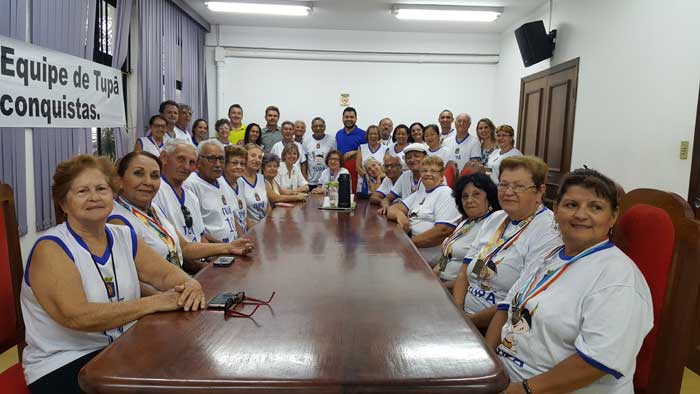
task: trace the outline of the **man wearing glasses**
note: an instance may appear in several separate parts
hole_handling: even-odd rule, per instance
[[[218,140],[210,139],[200,143],[197,161],[199,170],[191,174],[184,183],[184,187],[197,196],[200,202],[199,210],[207,233],[212,241],[219,242],[229,242],[237,239],[242,232],[237,222],[231,199],[227,197],[224,187],[223,171],[225,164],[224,146]]]
[[[154,198],[153,203],[179,230],[188,242],[202,242],[202,238],[205,228],[200,211],[200,205],[199,198],[193,193],[186,190],[182,185],[196,167],[196,148],[191,144],[181,140],[173,139],[167,141],[160,156],[163,166],[161,186]]]

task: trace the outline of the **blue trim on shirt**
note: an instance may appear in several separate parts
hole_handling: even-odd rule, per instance
[[[616,370],[612,369],[597,361],[583,353],[580,349],[576,348],[577,354],[585,360],[588,363],[592,366],[615,377],[615,379],[619,379],[625,375]]]
[[[467,265],[471,263],[472,259],[473,258],[466,258],[466,256],[463,260],[463,264],[466,264]]]
[[[436,225],[440,224],[445,225],[449,227],[456,228],[457,226],[455,224],[447,222],[436,222],[435,225]]]
[[[381,198],[387,197],[385,196],[387,195],[382,192],[378,190],[374,191],[383,197]]]
[[[173,186],[169,183],[165,177],[166,176],[161,176],[161,178],[170,188],[181,206],[185,205],[186,197],[186,190],[183,186],[181,189],[182,189],[182,198],[179,197],[176,192]]]
[[[52,241],[59,245],[70,259],[75,263],[75,259],[68,247],[63,240],[56,236],[51,235],[47,235],[39,238],[34,245],[31,250],[28,258],[24,273],[24,279],[27,285],[31,288],[29,278],[29,272],[30,264],[32,260],[33,253],[36,247],[40,242],[45,240]]]
[[[401,196],[396,193],[392,190],[391,192],[390,190],[390,194],[394,195],[396,198],[401,198]]]
[[[247,177],[243,176],[241,177],[246,184],[247,184],[254,189],[255,189],[258,181],[258,177],[256,173],[256,177],[255,184],[250,184],[246,178]]]
[[[466,141],[466,140],[472,135],[468,133],[466,137],[461,141],[460,142],[457,138],[457,135],[455,135],[455,140],[458,145],[460,145]]]
[[[135,231],[134,227],[133,226],[127,218],[122,215],[118,214],[111,214],[107,219],[108,222],[114,220],[112,219],[117,219],[121,221],[133,231]],[[117,225],[119,224],[114,224]]]
[[[129,227],[131,237],[132,245],[132,250],[133,258],[135,259],[137,254],[138,248],[138,241],[137,236],[133,228]]]
[[[403,205],[406,209],[408,211],[410,211],[410,208],[406,205],[404,201],[400,200],[399,203]]]
[[[204,182],[217,188],[217,189],[220,188],[220,187],[217,180],[213,181],[216,183],[212,183],[208,181],[201,177],[201,176],[198,171],[194,173]]]
[[[102,255],[100,256],[93,254],[90,250],[88,246],[80,236],[71,228],[70,224],[66,222],[66,226],[71,235],[72,235],[79,245],[89,253],[94,261],[101,265],[105,265],[109,261],[110,255],[114,241],[111,232],[108,227],[105,227],[105,232],[107,236],[108,243]]]
[[[510,304],[503,304],[499,303],[497,306],[497,310],[504,311],[508,311],[510,306],[508,305]]]
[[[440,184],[439,184],[433,188],[429,190],[426,189],[425,192],[429,194],[430,193],[434,191],[443,186],[445,187],[449,187],[448,186]],[[419,180],[420,182],[420,179]]]

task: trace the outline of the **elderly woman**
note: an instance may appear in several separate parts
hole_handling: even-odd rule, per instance
[[[297,144],[288,144],[283,149],[281,155],[282,162],[279,167],[277,177],[276,175],[275,180],[279,185],[279,186],[293,193],[305,193],[309,191],[309,187],[308,183],[302,174],[300,166],[296,165],[300,152]]]
[[[271,206],[278,206],[281,202],[283,207],[285,202],[286,203],[300,202],[305,201],[308,195],[307,193],[300,193],[292,191],[280,186],[275,179],[278,175],[278,171],[280,163],[279,157],[272,153],[268,153],[263,156],[262,165],[262,170],[265,181],[266,192]]]
[[[618,216],[617,189],[613,181],[594,170],[578,169],[566,176],[561,185],[554,214],[564,245],[553,248],[535,263],[536,268],[521,277],[501,302],[486,335],[487,342],[498,354],[512,381],[506,393],[579,393],[632,393],[636,358],[645,337],[653,325],[653,305],[648,285],[633,261],[609,241],[609,234]]]
[[[262,144],[261,137],[262,133],[259,125],[255,123],[250,123],[246,128],[243,141],[239,141],[239,143],[245,146],[249,144],[254,144],[260,146],[262,149]]]
[[[552,212],[542,204],[548,167],[541,159],[533,156],[510,157],[503,161],[500,183],[498,187],[498,199],[502,210],[491,215],[485,220],[478,234],[468,249],[454,286],[453,295],[455,303],[465,311],[477,327],[485,331],[496,311],[496,305],[504,300],[508,292],[523,271],[527,271],[533,263],[541,261],[542,256],[562,242],[554,225]]]
[[[343,156],[338,150],[334,149],[329,151],[325,159],[326,169],[324,169],[319,178],[319,184],[323,187],[318,187],[312,191],[312,194],[322,194],[326,192],[328,182],[337,181],[340,174],[349,174],[348,170],[343,167]]]
[[[246,239],[241,239],[227,243],[205,243],[189,242],[184,237],[159,209],[155,208],[152,204],[155,196],[160,188],[162,165],[160,159],[146,152],[131,152],[123,157],[118,163],[116,183],[118,194],[113,203],[113,208],[108,220],[111,224],[128,226],[162,258],[177,266],[192,272],[196,272],[204,266],[197,261],[207,257],[219,255],[235,254],[244,255],[252,251],[253,245],[251,241]]]
[[[158,156],[164,147],[167,129],[167,123],[165,119],[159,115],[155,115],[150,118],[149,123],[149,132],[146,136],[138,138],[133,151],[145,151]]]
[[[452,195],[452,191],[447,185],[442,185],[444,164],[439,157],[433,156],[422,160],[420,167],[421,178],[424,187],[400,201],[400,204],[391,205],[387,212],[387,219],[395,221],[409,235],[416,246],[422,248],[440,245],[446,237],[453,233],[454,229],[460,221],[461,217]]]
[[[442,146],[440,138],[441,136],[440,131],[437,125],[433,124],[430,124],[425,127],[424,131],[424,135],[425,143],[428,147],[428,156],[437,156],[441,158],[446,165],[450,161],[449,155],[449,151],[446,147]]]
[[[456,205],[463,218],[451,235],[442,242],[440,249],[441,253],[437,263],[434,267],[434,271],[446,288],[452,289],[460,269],[463,264],[463,260],[468,248],[474,240],[486,218],[494,212],[500,210],[496,186],[487,175],[480,173],[474,173],[460,178],[456,181],[452,194]]]
[[[209,138],[209,129],[208,122],[204,119],[198,119],[193,122],[192,128],[192,135],[191,140],[193,145],[197,146],[203,141]]]
[[[244,174],[237,179],[239,190],[239,194],[244,198],[247,208],[248,229],[250,229],[267,215],[271,209],[268,200],[264,178],[260,171],[263,155],[263,150],[258,144],[247,144],[245,147],[247,154],[246,166]]]
[[[205,296],[199,283],[176,266],[169,264],[130,228],[105,224],[112,209],[113,192],[110,183],[112,165],[108,160],[87,155],[80,155],[57,165],[52,190],[53,198],[66,216],[66,222],[50,229],[36,241],[27,261],[21,292],[22,311],[26,329],[26,347],[23,353],[23,368],[31,393],[79,393],[78,372],[88,361],[132,326],[136,320],[150,313],[183,309],[187,311],[205,308]],[[138,281],[143,281],[162,291],[157,295],[141,298]]]
[[[247,158],[247,151],[241,145],[230,145],[225,148],[225,157],[226,163],[224,167],[223,184],[226,198],[231,200],[236,220],[243,233],[250,227],[254,225],[247,217],[247,204],[240,192],[238,181],[245,173]]]
[[[382,184],[384,179],[386,176],[383,170],[382,164],[374,158],[370,158],[365,161],[366,174],[362,177],[358,177],[358,183],[357,194],[359,198],[370,198],[379,188]]]
[[[492,121],[488,118],[483,118],[478,121],[477,126],[477,134],[481,143],[481,165],[485,166],[490,154],[497,149],[497,142],[495,134],[495,127]]]
[[[229,138],[231,131],[231,124],[229,120],[225,118],[223,118],[216,121],[215,126],[216,134],[216,138],[222,145],[226,146],[230,144]]]
[[[522,156],[522,153],[518,149],[514,148],[514,131],[512,127],[508,125],[500,125],[496,131],[496,140],[498,144],[498,148],[493,151],[489,156],[486,165],[486,173],[489,174],[494,182],[498,183],[499,173],[499,167],[502,160],[508,157],[515,156]]]

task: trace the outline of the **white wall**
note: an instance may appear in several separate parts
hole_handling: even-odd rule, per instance
[[[213,46],[232,48],[297,50],[307,53],[335,53],[408,54],[417,58],[421,55],[498,55],[499,34],[440,34],[261,28],[239,28],[228,26],[220,26],[207,36],[208,60],[207,76],[210,120],[225,116],[229,104],[238,103],[244,107],[244,122],[264,123],[264,108],[269,105],[280,106],[282,119],[310,121],[315,115],[326,118],[329,131],[341,128],[340,93],[350,93],[351,105],[358,110],[358,125],[365,127],[385,116],[391,117],[395,124],[416,122],[435,123],[439,112],[446,107],[456,112],[470,112],[475,118],[492,114],[495,64],[442,64],[400,63],[265,59],[226,57],[223,83],[224,89],[223,106],[217,103],[216,67]]]
[[[496,70],[495,121],[517,125],[519,82],[521,77],[580,56],[579,77],[572,163],[573,169],[585,164],[609,175],[628,189],[648,187],[671,191],[687,197],[691,160],[679,160],[680,141],[687,140],[692,144],[700,78],[700,42],[696,16],[700,14],[700,2],[693,0],[668,0],[663,2],[651,0],[554,0],[551,26],[558,30],[555,55],[551,60],[525,70],[520,59],[512,28],[501,35],[500,62]],[[542,19],[547,23],[548,4],[523,21]]]

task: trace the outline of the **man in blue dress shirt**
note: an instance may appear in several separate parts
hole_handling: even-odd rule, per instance
[[[358,150],[360,145],[367,142],[365,130],[357,127],[356,123],[357,117],[356,110],[352,107],[346,107],[343,112],[343,120],[344,128],[340,129],[336,134],[337,149],[344,155],[344,161],[354,159]]]

